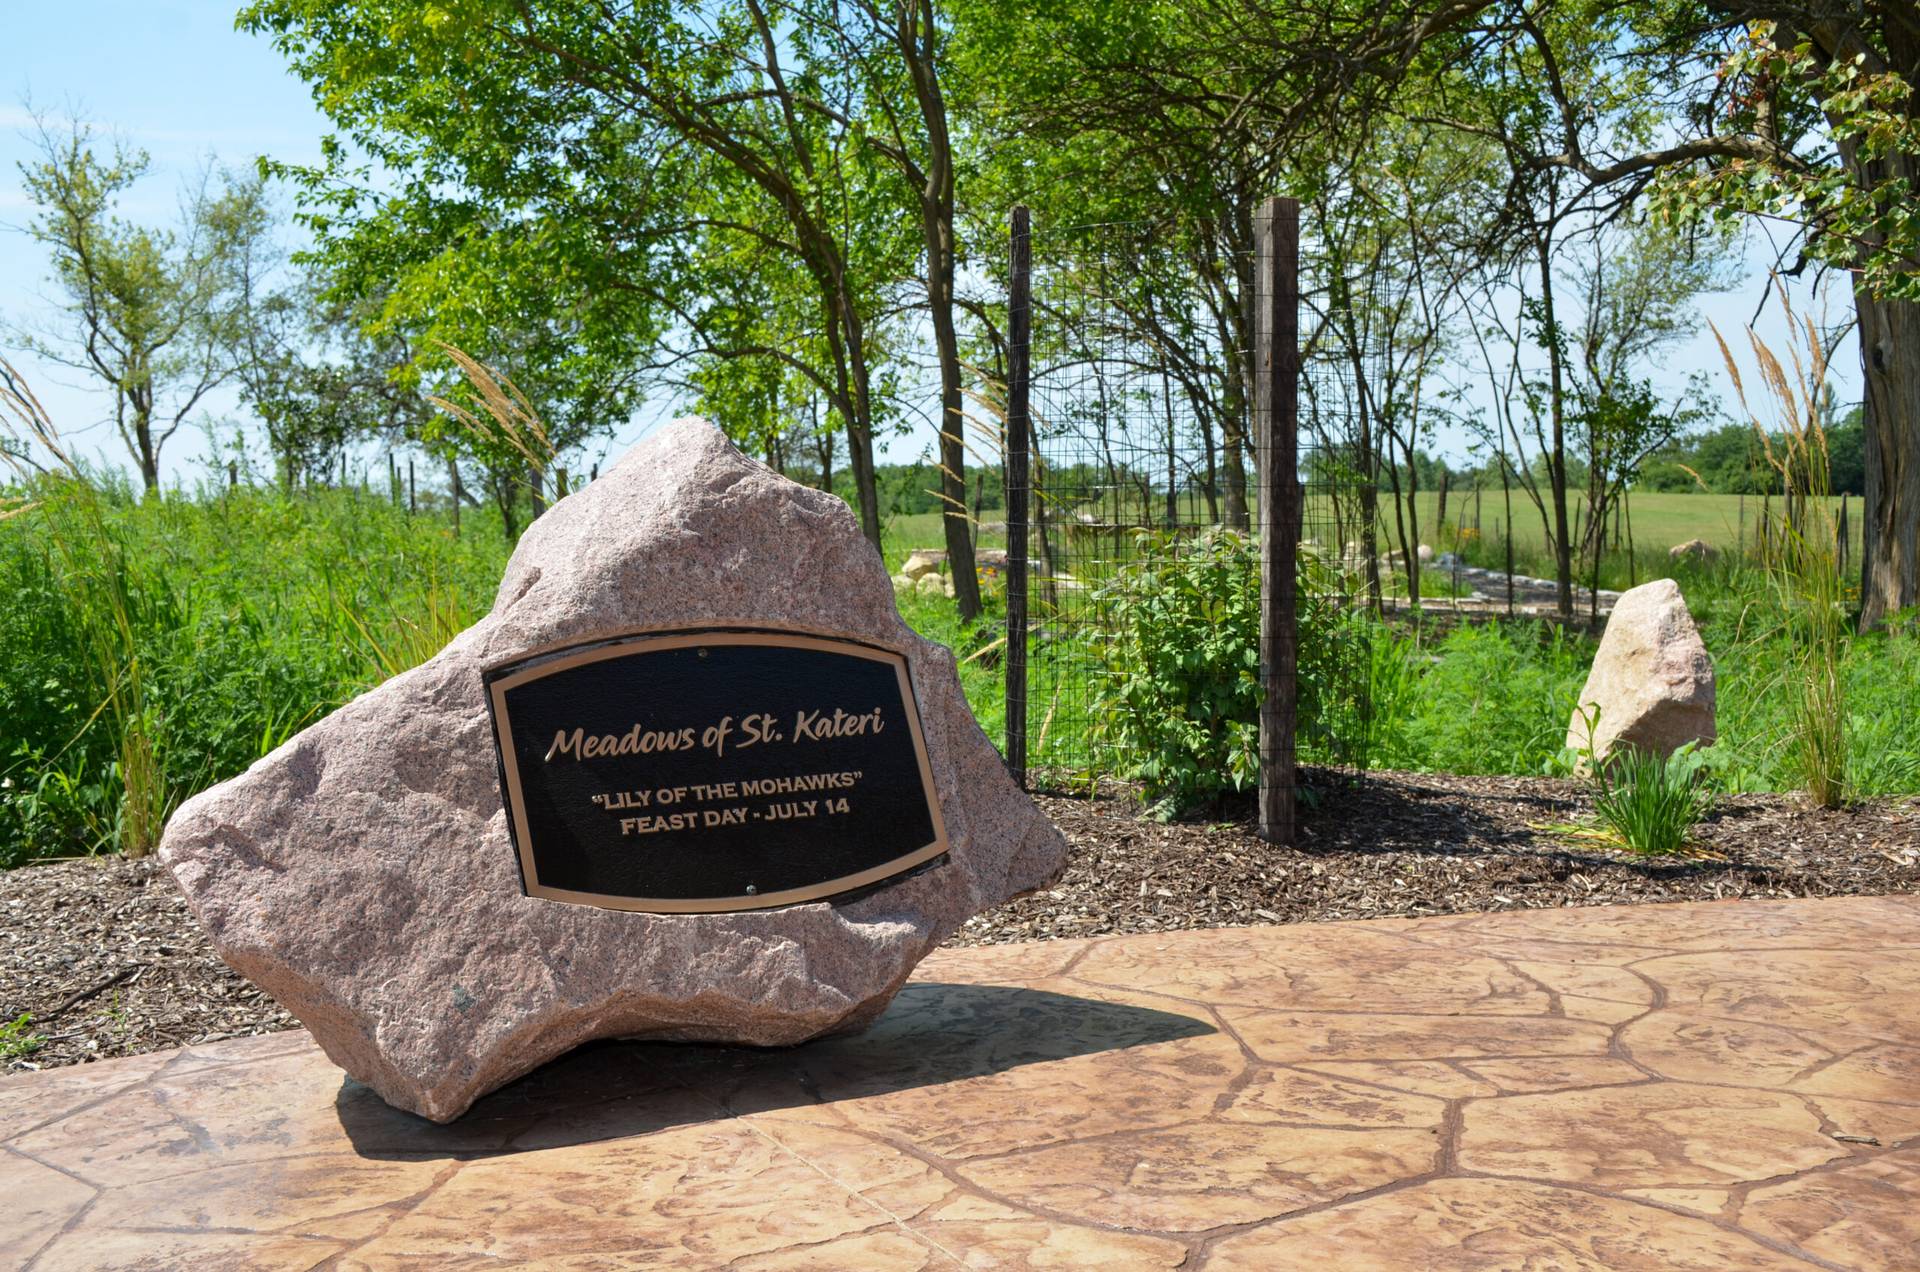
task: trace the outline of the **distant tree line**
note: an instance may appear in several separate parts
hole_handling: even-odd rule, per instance
[[[1779,435],[1764,437],[1750,425],[1724,422],[1705,429],[1677,436],[1644,457],[1629,481],[1630,490],[1667,493],[1782,494],[1780,473],[1766,461],[1767,446],[1771,443],[1776,454],[1785,453],[1785,439]],[[1478,462],[1449,461],[1422,448],[1414,452],[1411,470],[1403,463],[1396,474],[1401,482],[1431,492],[1446,484],[1451,491],[1502,490],[1504,473],[1497,457]],[[1863,412],[1857,404],[1826,425],[1831,494],[1863,495],[1865,483]],[[1586,464],[1571,456],[1568,462],[1569,479],[1577,486],[1589,478]],[[1322,465],[1311,471],[1308,479],[1331,482],[1339,479]],[[1537,479],[1545,470],[1536,468]]]
[[[1672,492],[1707,491],[1720,494],[1781,495],[1781,477],[1765,458],[1768,441],[1776,454],[1786,453],[1783,437],[1764,439],[1749,425],[1725,424],[1699,435],[1680,439],[1652,455],[1643,467],[1635,489]],[[1831,494],[1864,496],[1866,486],[1865,452],[1866,444],[1863,411],[1856,405],[1826,429]]]

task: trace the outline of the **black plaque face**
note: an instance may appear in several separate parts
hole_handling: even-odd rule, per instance
[[[749,910],[822,899],[877,883],[945,853],[946,839],[905,661],[897,653],[847,641],[765,630],[646,634],[557,651],[491,670],[486,677],[512,837],[529,896],[627,910],[685,913]]]

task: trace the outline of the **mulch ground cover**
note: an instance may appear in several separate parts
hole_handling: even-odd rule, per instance
[[[1724,796],[1685,856],[1646,860],[1566,832],[1589,808],[1584,786],[1551,780],[1378,773],[1351,787],[1337,774],[1315,774],[1318,803],[1304,812],[1300,847],[1283,849],[1257,839],[1249,807],[1227,808],[1214,819],[1157,823],[1125,788],[1104,786],[1096,797],[1041,795],[1040,802],[1073,845],[1071,860],[1056,885],[971,920],[953,942],[968,945],[1205,927],[1441,914],[1471,911],[1752,897],[1777,898],[1920,891],[1920,802],[1888,801],[1840,812],[1810,809],[1788,796]],[[288,1028],[296,1022],[214,956],[168,876],[151,860],[107,859],[37,865],[0,873],[0,906],[6,933],[0,952],[0,1023],[29,1014],[29,1024],[0,1034],[0,1064],[11,1070],[43,1068]]]

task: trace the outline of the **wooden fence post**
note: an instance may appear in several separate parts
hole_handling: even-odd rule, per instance
[[[1298,337],[1299,275],[1299,203],[1293,199],[1271,198],[1261,207],[1256,226],[1254,365],[1256,372],[1255,420],[1261,482],[1258,521],[1261,556],[1261,671],[1259,836],[1269,842],[1292,844],[1295,838],[1297,665],[1296,559],[1303,512],[1297,468],[1299,358]]]
[[[1006,762],[1013,779],[1024,789],[1027,778],[1028,563],[1028,517],[1030,493],[1030,424],[1029,401],[1031,301],[1030,213],[1024,205],[1012,210],[1010,237],[1010,273],[1007,358],[1006,467],[1007,539],[1005,689]]]

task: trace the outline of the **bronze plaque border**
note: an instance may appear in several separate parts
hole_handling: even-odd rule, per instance
[[[530,897],[615,910],[671,914],[725,913],[769,909],[826,899],[864,888],[938,858],[948,851],[948,837],[924,739],[918,704],[902,653],[843,638],[802,635],[779,629],[728,628],[634,633],[533,655],[531,665],[506,664],[518,668],[503,675],[484,673],[507,809],[509,836],[518,858],[524,893]],[[526,822],[518,759],[514,748],[505,696],[508,690],[576,666],[634,653],[705,645],[793,647],[855,656],[894,666],[935,835],[930,843],[877,866],[815,885],[769,893],[719,898],[679,899],[636,898],[548,887],[540,884],[528,837],[520,831]]]

